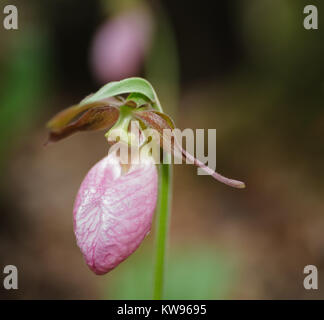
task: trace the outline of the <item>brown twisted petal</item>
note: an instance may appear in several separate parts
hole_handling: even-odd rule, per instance
[[[174,124],[172,120],[168,115],[152,110],[147,110],[141,111],[134,112],[135,117],[144,123],[148,127],[152,128],[158,131],[160,135],[161,139],[161,145],[165,151],[169,152],[173,151],[177,155],[181,156],[202,169],[214,178],[219,181],[232,187],[239,188],[245,188],[244,182],[239,181],[227,178],[216,172],[197,159],[192,155],[182,148],[181,144],[177,140],[175,135],[171,133],[171,137],[166,137],[163,131],[165,129],[171,129],[171,130],[175,128]],[[169,138],[171,141],[171,146],[169,146],[169,143],[163,143],[165,138]]]

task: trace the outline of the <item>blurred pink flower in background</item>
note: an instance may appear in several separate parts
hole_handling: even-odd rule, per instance
[[[150,230],[154,211],[156,206],[158,183],[157,169],[151,158],[141,159],[141,163],[132,165],[125,174],[117,156],[111,153],[100,161],[90,170],[82,183],[76,199],[73,212],[74,216],[74,230],[78,244],[90,269],[99,275],[106,273],[114,268],[136,250]]]
[[[145,9],[134,9],[123,13],[105,22],[97,31],[94,38],[91,50],[91,68],[96,79],[101,83],[105,83],[114,80],[119,80],[128,77],[137,75],[140,70],[151,42],[153,23],[151,15],[149,11]]]

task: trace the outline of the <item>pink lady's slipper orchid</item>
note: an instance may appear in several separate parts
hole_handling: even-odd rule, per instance
[[[99,275],[107,273],[128,257],[136,250],[150,230],[157,201],[158,185],[158,178],[157,171],[153,158],[149,155],[140,158],[137,163],[122,164],[116,150],[111,152],[90,170],[82,183],[76,198],[73,211],[74,221],[74,230],[78,244],[90,269]],[[143,129],[150,128],[156,131],[161,142],[158,146],[164,148],[166,152],[177,151],[179,155],[200,167],[217,180],[236,188],[244,188],[244,183],[226,178],[215,172],[186,152],[172,135],[173,145],[166,147],[163,141],[163,129],[174,129],[174,124],[171,118],[163,113],[157,97],[152,87],[146,80],[139,78],[130,78],[121,81],[108,83],[96,93],[83,99],[80,103],[62,111],[52,118],[48,124],[50,131],[48,142],[55,142],[79,131],[110,129],[106,135],[110,143],[116,143],[117,139],[112,138],[112,127],[123,133],[120,138],[128,150],[132,150],[134,144],[129,131],[131,120],[138,120],[143,134],[141,138],[141,148],[148,140]],[[163,191],[161,199],[166,197],[167,192]],[[162,182],[167,177],[162,174],[160,176]],[[124,94],[129,94],[125,99]]]
[[[132,165],[125,174],[119,162],[119,157],[112,153],[100,161],[90,170],[82,183],[74,205],[74,229],[78,245],[82,252],[89,267],[97,274],[103,274],[113,269],[136,250],[150,230],[157,199],[157,171],[152,158],[142,159],[141,163]]]
[[[91,65],[94,76],[101,83],[105,83],[114,79],[120,79],[131,76],[136,75],[139,71],[146,55],[149,49],[152,36],[153,24],[152,18],[150,12],[145,8],[138,8],[129,10],[120,14],[104,23],[97,31],[94,38],[91,50]]]

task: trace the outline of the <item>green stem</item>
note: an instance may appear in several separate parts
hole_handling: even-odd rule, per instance
[[[163,296],[164,282],[165,261],[167,241],[168,237],[169,217],[170,207],[171,203],[172,181],[172,168],[171,164],[160,164],[159,171],[159,189],[158,200],[157,213],[156,244],[155,259],[154,282],[154,287],[153,300],[161,300]]]
[[[178,71],[178,57],[172,28],[165,14],[163,13],[161,8],[159,8],[160,15],[158,19],[160,25],[158,26],[153,46],[151,52],[151,56],[147,64],[147,69],[149,77],[159,88],[165,99],[164,100],[167,104],[172,115],[176,114],[175,107],[177,104],[177,98],[179,86]],[[165,263],[166,250],[168,237],[169,222],[171,206],[172,180],[172,165],[166,163],[160,164],[159,171],[159,189],[156,222],[156,233],[154,277],[154,286],[153,299],[158,300],[163,298],[164,283]],[[157,96],[154,91],[155,97],[155,103],[154,107],[161,112],[164,112]],[[169,153],[163,155],[170,157]]]

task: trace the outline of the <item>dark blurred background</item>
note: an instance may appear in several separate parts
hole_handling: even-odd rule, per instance
[[[324,7],[321,1],[283,0],[180,1],[108,0],[58,0],[0,1],[1,12],[6,3],[16,5],[19,12],[19,30],[6,30],[0,26],[0,271],[8,264],[17,266],[19,273],[19,290],[3,290],[0,272],[0,298],[19,299],[146,299],[151,298],[154,230],[132,256],[110,273],[101,277],[93,275],[84,262],[73,235],[72,210],[75,195],[83,178],[89,169],[108,152],[103,133],[81,133],[45,148],[43,144],[48,136],[44,125],[53,114],[77,102],[107,82],[130,76],[142,76],[149,79],[156,89],[166,112],[174,117],[179,128],[217,128],[217,170],[228,176],[246,181],[246,190],[235,190],[216,182],[209,176],[197,176],[195,168],[189,165],[175,166],[172,214],[166,285],[166,299],[324,299],[324,221],[323,182],[324,138],[324,46],[323,37]],[[319,273],[319,289],[306,291],[303,286],[303,267],[311,264],[317,266]],[[316,5],[319,12],[319,30],[305,30],[303,10],[306,4]]]

